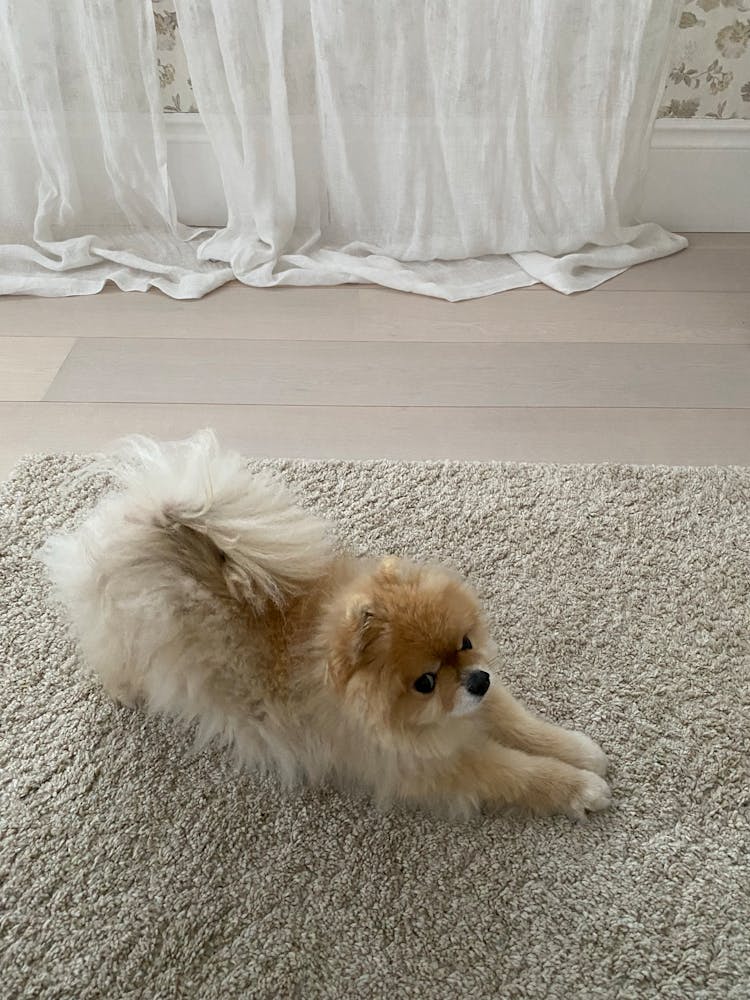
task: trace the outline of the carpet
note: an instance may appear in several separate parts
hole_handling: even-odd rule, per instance
[[[72,474],[85,460],[56,455],[25,460],[2,490],[0,618],[2,670],[0,885],[0,995],[4,998],[207,998],[453,1000],[493,998],[745,998],[750,996],[750,640],[750,470],[532,466],[497,464],[273,463],[306,503],[333,517],[352,547],[446,560],[471,578],[489,607],[507,684],[534,708],[597,739],[610,755],[615,807],[580,824],[496,814],[459,824],[399,810],[383,815],[366,802],[328,789],[283,794],[272,780],[238,772],[218,748],[198,753],[177,725],[112,705],[80,671],[76,652],[32,554],[48,533],[79,518],[102,486],[75,484]]]

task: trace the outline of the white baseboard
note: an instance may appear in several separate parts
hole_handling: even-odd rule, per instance
[[[654,132],[645,189],[642,217],[659,222],[668,229],[685,232],[750,232],[750,120],[689,119],[658,121]]]
[[[750,120],[658,120],[654,132],[641,217],[679,232],[750,232]],[[217,226],[226,223],[226,208],[216,162],[202,123],[197,115],[167,114],[166,119],[170,173],[180,218],[189,225]]]

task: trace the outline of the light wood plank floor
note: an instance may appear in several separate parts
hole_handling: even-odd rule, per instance
[[[130,431],[177,437],[213,425],[226,441],[252,455],[297,457],[494,459],[520,461],[750,464],[750,234],[691,234],[691,247],[679,255],[634,268],[592,292],[566,297],[537,286],[456,305],[368,286],[259,290],[232,284],[197,302],[176,302],[155,291],[143,294],[107,290],[99,295],[66,299],[0,298],[0,477],[26,452],[93,450]]]

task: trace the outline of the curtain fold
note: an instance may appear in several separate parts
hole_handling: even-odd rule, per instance
[[[95,292],[109,279],[125,289],[159,288],[174,297],[196,297],[233,278],[257,286],[370,282],[456,301],[540,282],[567,293],[591,288],[632,265],[683,249],[687,241],[637,217],[647,156],[678,0],[551,0],[454,2],[442,0],[175,0],[195,94],[220,168],[228,210],[227,226],[217,232],[190,231],[178,223],[169,185],[151,2],[0,0],[0,291],[52,295]]]

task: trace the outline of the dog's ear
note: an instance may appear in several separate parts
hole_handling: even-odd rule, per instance
[[[383,632],[383,623],[371,601],[363,595],[355,595],[349,601],[344,611],[343,620],[344,627],[335,651],[329,662],[329,676],[337,687],[343,688],[348,682],[356,671],[366,664],[368,649]]]
[[[358,661],[366,654],[368,648],[372,643],[382,632],[382,619],[371,601],[364,598],[359,598],[352,601],[347,610],[347,622],[349,627],[352,643],[352,653]]]

